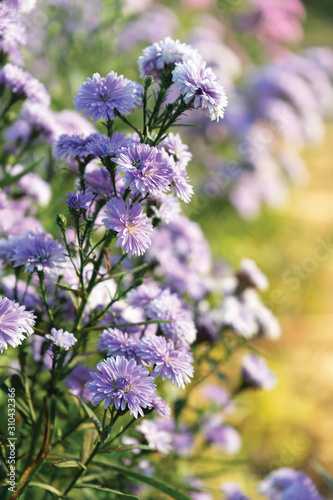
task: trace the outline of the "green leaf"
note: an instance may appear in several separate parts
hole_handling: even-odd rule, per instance
[[[79,489],[83,489],[87,488],[112,493],[122,497],[125,500],[125,499],[132,500],[140,500],[139,497],[128,494],[123,493],[119,491],[111,489],[94,484],[86,484],[82,485],[77,485],[73,488]]]
[[[102,430],[103,429],[102,424],[98,418],[95,414],[83,401],[78,398],[80,402],[80,404],[83,408],[87,415],[93,423],[95,426],[98,432],[100,433]]]
[[[82,469],[86,470],[86,467],[82,463],[77,460],[62,460],[53,464],[52,465],[59,468],[66,468],[73,467]]]
[[[170,486],[159,480],[152,477],[146,476],[138,472],[109,462],[110,461],[103,460],[99,459],[93,460],[94,463],[109,467],[113,469],[126,476],[131,477],[146,484],[148,484],[163,492],[168,495],[172,498],[176,500],[192,500],[189,496],[175,488]]]
[[[83,290],[73,289],[70,287],[69,286],[58,283],[56,283],[55,286],[60,289],[62,290],[69,291],[78,296],[82,297],[87,296],[87,292]]]
[[[59,497],[62,497],[61,492],[54,487],[53,486],[38,482],[32,481],[28,484],[31,486],[39,487],[40,488],[48,491],[54,494]]]
[[[37,166],[40,161],[41,160],[38,160],[31,165],[18,174],[14,176],[9,176],[5,178],[0,181],[0,188],[3,188],[15,183],[20,180],[23,176],[30,172]]]

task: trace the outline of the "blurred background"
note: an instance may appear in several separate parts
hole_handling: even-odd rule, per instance
[[[276,372],[279,382],[272,392],[259,392],[240,397],[233,422],[241,428],[243,439],[242,457],[250,458],[251,466],[240,464],[231,475],[223,475],[224,480],[235,479],[257,498],[255,491],[258,476],[262,477],[272,469],[285,466],[301,469],[310,474],[325,493],[325,486],[314,470],[317,461],[332,474],[333,393],[333,177],[332,150],[333,136],[332,109],[333,52],[315,51],[312,47],[333,47],[333,3],[329,0],[299,2],[286,0],[239,0],[125,1],[97,0],[93,1],[41,1],[26,21],[29,39],[24,55],[27,70],[46,85],[52,97],[52,110],[74,109],[73,97],[78,86],[96,71],[103,75],[112,70],[137,80],[137,56],[144,47],[166,36],[193,44],[221,77],[230,101],[226,117],[215,130],[206,122],[200,123],[201,128],[179,128],[194,157],[190,178],[195,186],[196,198],[184,211],[201,226],[211,246],[213,256],[237,267],[244,256],[253,259],[269,278],[270,287],[265,296],[265,303],[279,319],[282,329],[281,339],[270,343],[256,340],[256,348],[267,356],[271,368]],[[42,213],[45,227],[50,232],[59,198],[56,189],[50,211]],[[194,112],[187,122],[195,122]]]

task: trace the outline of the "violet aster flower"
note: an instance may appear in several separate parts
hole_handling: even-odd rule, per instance
[[[219,448],[224,452],[228,454],[233,454],[238,453],[241,447],[241,438],[239,432],[233,427],[227,424],[223,423],[222,418],[219,422],[219,416],[216,418],[212,418],[207,420],[203,422],[203,433],[208,441],[214,444],[218,448]]]
[[[137,83],[125,78],[121,75],[117,77],[117,73],[111,71],[105,78],[96,73],[79,87],[77,96],[75,97],[74,102],[78,111],[84,111],[83,115],[91,116],[95,122],[101,118],[107,121],[108,119],[113,120],[116,114],[125,115],[132,113],[134,109],[142,104],[141,94],[143,93],[143,87]]]
[[[88,147],[89,153],[95,157],[99,157],[114,156],[125,147],[129,147],[132,143],[132,139],[123,134],[117,132],[112,135],[111,139],[104,134],[98,135],[89,143]]]
[[[167,224],[170,222],[181,213],[181,209],[179,200],[172,195],[163,195],[157,200],[161,204],[157,207],[152,205],[151,208],[155,213],[155,217],[160,219]]]
[[[22,65],[22,57],[20,52],[18,46],[26,43],[26,37],[24,29],[19,16],[15,10],[10,8],[2,2],[0,4],[0,51],[8,55],[11,61],[15,64]]]
[[[86,385],[93,394],[92,402],[95,406],[105,399],[104,406],[105,410],[109,405],[114,405],[116,409],[125,410],[127,405],[131,415],[138,419],[138,414],[144,416],[143,409],[152,405],[152,400],[155,395],[156,387],[153,383],[153,378],[149,376],[149,372],[142,366],[138,365],[134,359],[127,360],[124,356],[118,356],[115,358],[108,358],[97,365],[97,369],[102,373],[94,372],[90,374],[94,381],[89,381]]]
[[[259,488],[259,492],[264,495],[270,500],[323,500],[310,478],[305,474],[290,468],[281,468],[275,471],[274,471],[267,476],[265,480],[260,483]]]
[[[188,45],[177,40],[173,40],[169,37],[166,38],[147,47],[143,51],[143,55],[139,57],[138,61],[140,76],[143,77],[150,75],[155,78],[159,78],[161,71],[167,68],[170,72],[174,67],[175,63],[183,61],[194,57],[198,57],[197,51]]]
[[[169,289],[165,289],[161,294],[150,303],[147,309],[147,314],[151,319],[164,320],[168,320],[172,323],[161,323],[160,326],[166,337],[172,339],[175,343],[179,342],[185,346],[194,342],[196,338],[196,329],[190,312],[184,305],[176,294],[172,294]]]
[[[89,156],[93,157],[90,152],[90,145],[93,141],[99,137],[99,133],[93,133],[87,136],[83,136],[75,134],[71,135],[63,134],[59,136],[55,143],[53,147],[53,156],[57,159],[74,160],[76,159],[83,160],[89,157]]]
[[[57,268],[62,266],[65,261],[64,252],[65,248],[52,238],[52,236],[46,233],[41,233],[33,234],[32,232],[28,232],[19,239],[18,244],[14,247],[11,259],[13,262],[14,267],[22,266],[26,266],[25,271],[44,271],[48,274],[53,273],[57,273]]]
[[[29,336],[33,333],[33,327],[35,323],[35,315],[31,312],[25,310],[25,306],[21,306],[17,303],[5,297],[0,297],[0,350],[1,354],[10,344],[13,348],[19,346],[25,338],[25,334]]]
[[[260,290],[265,290],[268,286],[268,281],[266,276],[262,273],[253,260],[244,258],[241,262],[240,268],[237,274],[238,279],[246,286],[254,287]]]
[[[154,396],[152,399],[151,408],[155,409],[159,414],[160,415],[165,418],[170,418],[171,414],[171,410],[167,402],[162,398],[158,396]]]
[[[185,389],[185,384],[191,382],[190,378],[193,377],[193,367],[187,352],[182,348],[176,349],[172,341],[167,341],[164,337],[152,335],[143,339],[138,343],[137,350],[137,355],[142,359],[148,363],[154,365],[154,368],[150,375],[155,378],[161,375],[164,381],[167,377],[173,385],[177,382],[177,386]]]
[[[191,199],[192,195],[194,194],[193,187],[189,183],[189,178],[186,171],[185,165],[180,162],[175,162],[173,169],[173,179],[172,186],[176,192],[177,196],[183,201],[187,204]]]
[[[63,330],[64,329],[55,330],[57,329],[53,328],[51,330],[51,334],[48,334],[44,336],[49,340],[55,345],[68,351],[77,341],[73,334]]]
[[[276,384],[276,378],[274,374],[268,367],[266,363],[263,359],[258,356],[254,354],[248,354],[243,357],[242,364],[242,373],[243,385],[247,387],[260,388],[267,390],[271,390]]]
[[[85,385],[90,379],[90,367],[79,364],[81,365],[76,365],[69,375],[65,378],[63,382],[66,387],[68,387],[70,393],[74,395],[83,400],[83,402],[87,403],[91,401],[92,397],[88,389]]]
[[[178,134],[169,133],[167,137],[161,142],[159,146],[164,148],[170,155],[173,155],[176,162],[179,161],[185,166],[189,163],[192,158],[192,154],[188,151],[188,146],[182,142],[180,135]]]
[[[193,107],[202,109],[207,116],[212,120],[218,120],[224,116],[224,109],[227,105],[227,98],[223,88],[218,82],[218,78],[202,59],[196,58],[180,63],[176,63],[173,73],[173,80],[176,84],[180,92],[184,99],[185,103],[190,103],[193,99]]]
[[[92,193],[85,193],[83,190],[79,192],[74,191],[73,196],[69,191],[67,195],[68,201],[67,201],[63,199],[62,200],[69,208],[76,211],[85,210],[89,207],[92,202],[94,197]]]
[[[119,159],[115,160],[118,165],[117,170],[126,174],[124,180],[126,188],[130,188],[134,194],[140,194],[143,196],[150,194],[154,196],[158,196],[168,190],[173,178],[173,166],[167,153],[163,150],[144,144],[135,144],[119,155]]]
[[[161,290],[154,281],[149,281],[130,291],[127,296],[127,299],[130,305],[134,307],[142,307],[144,308],[148,306],[150,302],[154,299],[160,294]],[[0,255],[1,257],[1,250]]]
[[[110,329],[105,330],[100,334],[98,343],[97,344],[97,348],[101,351],[106,351],[107,356],[123,356],[127,359],[136,358],[137,343],[138,343],[137,339],[126,332],[121,331],[117,329]]]
[[[35,102],[47,106],[50,104],[50,98],[43,84],[33,77],[27,72],[24,71],[19,67],[8,62],[0,71],[0,85],[8,85],[13,93],[16,94],[17,98],[28,99],[32,102]]]
[[[144,419],[137,428],[144,436],[150,447],[155,449],[163,454],[168,454],[172,449],[172,436],[170,432],[164,429],[162,424],[163,418],[157,418],[153,420]]]
[[[221,486],[221,490],[226,496],[226,500],[250,500],[250,497],[246,496],[241,490],[236,483],[225,483]]]
[[[101,220],[107,228],[114,230],[118,233],[118,240],[115,247],[122,246],[123,250],[128,253],[129,256],[134,255],[143,255],[151,243],[150,236],[153,230],[152,224],[148,218],[143,212],[139,203],[134,203],[131,208],[129,199],[125,204],[124,200],[120,198],[112,198],[106,205],[107,210],[106,212],[107,218]]]

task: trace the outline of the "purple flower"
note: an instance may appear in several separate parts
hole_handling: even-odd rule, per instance
[[[123,250],[128,253],[129,256],[134,255],[143,255],[151,243],[150,236],[153,230],[152,224],[146,215],[142,213],[142,208],[139,203],[134,203],[131,208],[129,199],[125,204],[124,200],[120,198],[113,198],[106,204],[107,210],[106,212],[107,218],[101,220],[107,228],[114,230],[118,233],[118,240],[115,246],[117,247],[122,246]]]
[[[143,87],[137,83],[124,78],[121,74],[118,78],[117,73],[111,71],[105,78],[96,73],[79,87],[77,96],[75,97],[74,102],[78,111],[84,111],[83,115],[90,116],[96,121],[102,118],[107,121],[109,119],[114,121],[115,113],[126,115],[131,113],[134,109],[142,104],[141,94],[143,91]]]
[[[219,448],[224,452],[228,454],[233,454],[238,453],[241,447],[241,439],[238,431],[231,426],[226,424],[217,424],[212,421],[207,421],[203,432],[207,440],[212,443],[218,448]]]
[[[123,134],[117,132],[112,135],[111,139],[104,134],[102,135],[98,135],[89,143],[88,147],[89,153],[95,157],[99,157],[114,156],[120,151],[124,148],[128,147],[133,143],[132,139]]]
[[[193,107],[202,109],[206,115],[212,120],[218,120],[224,116],[224,109],[227,105],[227,99],[223,87],[218,83],[218,78],[209,67],[206,67],[206,63],[201,58],[196,58],[180,63],[176,63],[173,73],[173,80],[177,86],[186,103],[193,101]]]
[[[51,341],[51,343],[55,345],[68,351],[77,341],[73,334],[63,330],[64,329],[55,330],[57,329],[53,328],[51,330],[51,334],[44,335],[46,336],[44,337]]]
[[[143,409],[152,405],[152,400],[155,395],[156,386],[153,383],[153,378],[149,376],[149,372],[143,367],[137,364],[134,359],[127,360],[124,356],[114,358],[108,358],[97,365],[97,369],[102,373],[94,372],[90,374],[93,380],[85,384],[93,394],[92,402],[95,406],[105,399],[104,409],[113,404],[117,409],[125,410],[127,404],[131,415],[138,419],[138,414],[144,416]]]
[[[151,319],[162,320],[168,320],[172,322],[168,323],[161,323],[160,326],[165,335],[176,343],[179,342],[185,346],[194,342],[196,338],[196,329],[190,311],[184,306],[179,298],[176,294],[172,294],[167,288],[161,294],[150,303],[147,309],[147,314]]]
[[[189,183],[189,178],[186,171],[185,165],[180,162],[175,162],[173,170],[173,179],[172,186],[176,192],[177,196],[183,201],[187,204],[191,199],[192,195],[194,194],[193,187]]]
[[[188,146],[182,142],[180,135],[178,134],[169,133],[167,137],[161,142],[159,146],[164,148],[170,155],[173,155],[176,162],[180,161],[185,167],[189,163],[192,158],[192,154],[188,151]]]
[[[290,468],[281,468],[275,471],[274,471],[267,476],[265,480],[260,483],[259,492],[269,498],[269,500],[323,500],[310,478],[305,474]]]
[[[85,210],[89,207],[92,202],[94,197],[92,193],[85,193],[83,190],[78,193],[77,194],[75,190],[73,194],[73,196],[69,191],[67,195],[68,201],[67,201],[63,199],[62,200],[69,208],[76,211]]]
[[[19,238],[17,245],[15,245],[11,259],[13,262],[14,267],[22,266],[26,266],[25,271],[43,271],[48,274],[53,273],[57,273],[57,268],[62,266],[65,262],[64,251],[64,247],[52,238],[52,236],[46,233],[40,233],[34,234],[31,232],[27,232]]]
[[[96,164],[90,163],[85,169],[84,179],[87,185],[86,190],[96,195],[97,193],[96,200],[101,199],[103,194],[109,198],[114,197],[114,191],[110,175],[107,169]],[[123,182],[120,174],[116,172],[116,187],[118,195],[124,192]]]
[[[247,387],[260,388],[267,390],[271,390],[276,384],[276,378],[273,372],[269,369],[264,360],[258,356],[254,354],[248,354],[243,357],[242,364],[242,375],[243,385]]]
[[[88,389],[85,385],[90,378],[90,367],[83,365],[76,365],[69,375],[63,381],[64,385],[68,387],[70,393],[74,395],[83,400],[83,402],[87,403],[91,401],[92,397]]]
[[[244,258],[241,262],[240,268],[237,274],[238,279],[246,286],[254,287],[260,290],[265,290],[268,286],[268,282],[267,278],[259,269],[256,264],[253,260]]]
[[[155,367],[154,368],[150,375],[155,378],[161,375],[164,381],[167,377],[173,385],[177,382],[177,386],[185,389],[185,384],[191,382],[190,377],[193,377],[193,367],[190,359],[185,349],[181,348],[176,349],[172,341],[167,341],[164,337],[152,335],[143,339],[138,343],[137,350],[137,356]]]
[[[9,55],[11,61],[15,64],[22,65],[22,58],[18,46],[26,43],[26,37],[24,29],[18,14],[15,10],[10,8],[2,2],[0,4],[0,52],[2,52]]]
[[[127,359],[136,358],[137,344],[137,340],[126,332],[123,332],[117,329],[113,329],[109,328],[101,333],[97,344],[97,348],[101,351],[106,351],[107,356],[123,356]]]
[[[233,483],[224,483],[221,487],[221,491],[226,494],[226,500],[250,500],[250,498],[243,493],[240,489],[237,484]]]
[[[174,41],[169,37],[167,37],[162,40],[151,45],[143,50],[143,55],[139,57],[138,62],[141,78],[150,75],[155,78],[159,78],[160,72],[166,68],[170,71],[174,68],[175,63],[183,61],[194,57],[198,57],[197,51],[188,45],[182,43],[178,40]]]
[[[233,404],[231,401],[229,393],[224,389],[216,385],[207,384],[202,387],[202,395],[209,400],[220,406],[224,408],[228,408],[229,410],[233,408]]]
[[[130,291],[128,295],[127,294],[127,299],[130,305],[134,307],[142,307],[144,308],[148,306],[150,302],[154,299],[160,294],[161,290],[154,281],[150,282],[146,282],[138,287]],[[1,251],[0,254],[1,257]]]
[[[181,210],[179,200],[172,195],[163,195],[156,201],[160,202],[159,207],[151,206],[151,208],[154,212],[156,217],[160,219],[167,224],[180,214]]]
[[[32,172],[29,172],[19,179],[16,184],[20,191],[26,194],[37,201],[41,206],[46,206],[49,204],[51,197],[51,191],[50,184],[43,180],[36,174]],[[11,176],[18,174],[24,170],[24,166],[17,164],[11,170]]]
[[[144,436],[150,447],[155,449],[163,454],[167,454],[171,451],[172,447],[172,436],[170,432],[164,429],[162,424],[160,423],[164,420],[162,418],[158,418],[153,420],[144,419],[137,428]]]
[[[194,488],[201,491],[192,491],[188,492],[188,494],[192,500],[212,500],[212,497],[208,491],[205,491],[204,483],[199,479],[195,477],[191,476],[186,478],[187,483],[193,488]]]
[[[24,334],[30,336],[33,332],[33,327],[35,323],[35,315],[31,312],[25,311],[25,306],[21,306],[17,303],[5,297],[0,297],[0,350],[1,354],[7,348],[8,344],[16,348],[26,338]]]
[[[162,417],[166,418],[170,418],[171,414],[171,410],[167,402],[162,398],[158,396],[153,396],[152,401],[151,407],[157,411]]]
[[[32,102],[38,103],[47,106],[50,104],[50,98],[43,84],[36,79],[32,77],[29,73],[24,71],[19,67],[9,63],[0,70],[0,85],[8,85],[14,94],[16,94],[18,98],[28,99]]]
[[[119,155],[119,159],[115,160],[118,165],[117,169],[121,172],[125,173],[124,179],[126,188],[130,188],[134,194],[140,194],[143,196],[150,194],[154,196],[158,196],[168,190],[173,178],[173,166],[167,153],[163,150],[144,144],[135,144]]]
[[[91,156],[90,149],[90,145],[95,139],[99,137],[99,134],[93,133],[85,137],[77,134],[71,135],[63,134],[59,136],[53,147],[53,156],[57,159],[74,160],[76,159],[83,160]]]

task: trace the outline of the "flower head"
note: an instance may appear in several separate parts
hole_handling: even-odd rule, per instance
[[[67,195],[68,201],[67,201],[63,199],[62,200],[69,208],[76,211],[85,210],[90,206],[94,197],[92,193],[85,193],[83,190],[79,192],[74,191],[73,195],[69,191]]]
[[[44,336],[49,340],[55,345],[68,351],[70,347],[72,347],[77,341],[73,334],[63,330],[64,329],[55,330],[57,329],[53,328],[51,330],[51,334],[52,335],[48,334]]]
[[[8,55],[13,63],[16,64],[22,65],[22,57],[20,52],[18,46],[26,43],[26,34],[17,11],[16,11],[8,6],[2,1],[0,4],[0,51]]]
[[[122,246],[124,251],[128,253],[129,256],[134,255],[143,255],[151,243],[150,236],[153,230],[152,224],[146,215],[142,213],[142,208],[139,203],[134,203],[132,207],[130,207],[130,203],[128,199],[125,204],[124,200],[120,198],[112,198],[106,205],[107,210],[106,212],[107,218],[103,219],[102,221],[106,227],[116,231],[118,234],[118,240],[116,244],[116,247]]]
[[[150,75],[158,79],[161,71],[167,68],[171,71],[174,67],[175,63],[184,61],[189,58],[198,57],[197,51],[188,45],[177,40],[173,40],[169,37],[166,38],[147,47],[143,51],[143,55],[139,57],[138,61],[140,76],[143,77]]]
[[[188,151],[188,146],[182,142],[180,135],[178,134],[169,133],[167,137],[161,142],[159,146],[164,148],[169,154],[174,156],[175,161],[180,161],[185,167],[189,163],[192,158],[192,154]]]
[[[101,351],[106,351],[108,356],[123,356],[128,359],[132,358],[136,358],[136,350],[137,340],[126,332],[123,332],[117,329],[112,329],[110,328],[101,332],[99,340],[97,344],[97,348]]]
[[[305,474],[290,468],[281,468],[275,471],[274,471],[267,476],[265,480],[260,483],[259,489],[260,493],[266,496],[270,500],[323,500],[310,478]]]
[[[149,376],[149,372],[142,366],[138,365],[134,359],[127,360],[124,356],[118,356],[115,358],[108,358],[97,365],[97,369],[102,373],[93,372],[89,375],[94,379],[86,384],[93,396],[92,402],[95,406],[105,399],[104,406],[105,410],[109,405],[114,405],[116,409],[125,410],[127,405],[131,415],[137,418],[139,414],[144,417],[143,409],[151,406],[156,387],[153,383],[153,378]]]
[[[193,375],[193,367],[187,351],[183,348],[176,349],[172,341],[167,341],[164,337],[151,335],[143,339],[138,343],[137,350],[137,354],[141,359],[154,366],[151,376],[155,378],[161,375],[164,381],[167,377],[173,385],[176,383],[178,387],[185,388],[185,384],[190,382],[190,379]]]
[[[25,271],[43,271],[47,273],[56,273],[58,267],[61,267],[65,263],[64,251],[64,247],[52,238],[52,236],[46,233],[39,233],[35,234],[28,232],[18,239],[13,251],[11,259],[13,262],[14,267],[21,266],[26,266]]]
[[[57,159],[73,160],[78,159],[83,160],[91,156],[90,147],[91,143],[99,137],[99,134],[95,133],[91,133],[90,135],[86,136],[75,134],[71,135],[65,134],[60,135],[53,147],[53,156]]]
[[[50,105],[50,98],[43,84],[33,77],[27,72],[24,71],[19,67],[8,62],[0,71],[0,85],[8,85],[16,96],[23,99],[28,99],[32,102],[39,103],[46,106]]]
[[[1,354],[7,348],[8,344],[16,348],[26,338],[24,334],[30,336],[33,332],[33,327],[35,323],[35,317],[33,313],[25,310],[25,306],[21,306],[17,303],[5,297],[0,297],[0,350]]]
[[[184,306],[179,298],[176,294],[172,294],[169,289],[164,289],[158,297],[151,301],[151,302],[147,308],[147,314],[151,319],[164,320],[170,321],[170,323],[161,323],[160,325],[162,330],[165,335],[176,343],[178,342],[186,346],[194,342],[196,338],[196,329],[190,311]]]
[[[134,144],[122,153],[120,153],[119,157],[116,161],[118,171],[125,173],[124,179],[126,188],[130,188],[134,194],[140,194],[143,196],[150,194],[154,196],[158,196],[168,190],[173,178],[173,166],[167,153],[163,150],[144,144]]]
[[[276,384],[276,378],[273,372],[269,369],[264,360],[258,356],[254,354],[248,354],[243,357],[242,364],[242,374],[243,384],[248,387],[260,388],[268,390],[272,389]]]
[[[132,142],[132,139],[123,134],[117,132],[112,135],[111,139],[104,134],[100,135],[96,134],[96,137],[89,143],[88,148],[89,152],[95,157],[115,156],[119,152],[124,148],[129,147]]]
[[[240,489],[237,484],[233,483],[225,483],[221,486],[221,490],[226,496],[226,500],[250,500],[250,498],[243,493]]]
[[[206,63],[201,58],[196,58],[180,63],[176,63],[173,73],[173,82],[175,82],[181,95],[182,95],[186,104],[193,100],[193,107],[202,109],[206,115],[212,120],[218,120],[224,116],[224,109],[227,105],[227,99],[223,87],[218,83],[218,78],[210,68],[206,67]]]
[[[116,112],[122,115],[130,114],[135,108],[141,105],[142,101],[141,95],[143,91],[143,87],[139,84],[123,77],[122,75],[118,76],[115,72],[111,71],[105,78],[96,73],[79,87],[77,96],[75,97],[74,102],[78,111],[84,111],[83,115],[90,116],[96,121],[102,118],[107,121],[108,119],[113,120]]]
[[[152,401],[151,408],[155,409],[159,414],[160,415],[165,418],[170,418],[171,414],[171,410],[167,402],[162,398],[158,396],[153,396]]]

